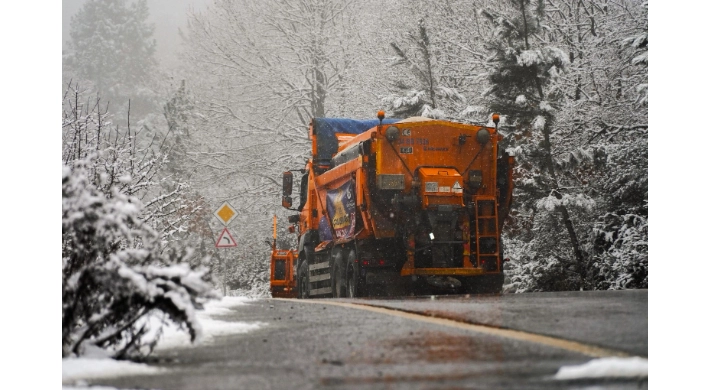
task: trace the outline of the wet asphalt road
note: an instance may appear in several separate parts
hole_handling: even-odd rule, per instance
[[[258,330],[244,334],[220,337],[217,343],[190,348],[161,351],[152,364],[168,368],[165,374],[117,378],[89,381],[93,385],[104,385],[122,388],[163,389],[498,389],[646,389],[648,381],[633,379],[592,379],[560,382],[551,378],[561,366],[585,363],[592,358],[577,352],[378,313],[323,304],[317,301],[306,302],[262,299],[237,308],[228,315],[216,317],[221,320],[269,323]],[[390,299],[335,300],[396,308],[470,322],[533,332],[610,348],[640,356],[647,356],[647,290],[518,294],[490,296]]]

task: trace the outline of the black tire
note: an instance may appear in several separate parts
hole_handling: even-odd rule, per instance
[[[333,286],[332,290],[333,298],[343,298],[346,296],[347,284],[345,269],[345,265],[341,253],[337,254],[333,264],[332,286]]]
[[[350,264],[347,269],[346,273],[347,287],[347,298],[354,298],[358,297],[358,283],[356,274],[354,269],[354,265]]]
[[[309,292],[308,269],[308,264],[305,262],[303,262],[298,269],[297,273],[298,287],[298,299],[306,299],[309,297],[308,290]]]
[[[347,291],[346,297],[351,298],[355,298],[360,297],[366,295],[366,291],[364,283],[361,281],[357,271],[356,262],[356,251],[351,249],[347,255],[346,269]]]

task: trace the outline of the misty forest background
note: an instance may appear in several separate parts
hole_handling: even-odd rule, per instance
[[[294,245],[295,237],[286,233],[288,211],[280,207],[280,175],[283,170],[301,168],[310,151],[307,130],[311,117],[373,118],[380,108],[390,117],[423,116],[470,123],[489,123],[492,112],[500,112],[505,147],[516,156],[514,205],[504,229],[506,292],[648,288],[648,4],[639,0],[349,0],[217,0],[188,13],[175,63],[167,67],[157,61],[154,33],[146,0],[87,0],[71,18],[62,66],[63,248],[64,353],[78,352],[83,339],[102,346],[117,342],[127,328],[140,335],[137,319],[155,308],[169,314],[170,319],[190,325],[192,316],[185,307],[211,295],[209,284],[254,295],[267,294],[272,215],[279,217],[279,246]],[[229,227],[239,247],[216,250],[215,241],[223,226],[211,213],[226,200],[238,211]],[[123,305],[108,299],[105,305],[132,309],[103,318],[77,314],[96,305],[105,281],[115,284],[113,295],[126,297]],[[125,321],[124,326],[108,326],[113,315]],[[136,349],[123,340],[122,354]]]

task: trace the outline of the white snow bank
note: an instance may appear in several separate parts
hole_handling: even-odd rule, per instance
[[[199,323],[202,325],[203,337],[197,344],[201,345],[213,343],[215,336],[244,333],[255,330],[263,326],[263,323],[230,322],[211,319],[205,316],[198,314]],[[163,334],[160,341],[155,349],[158,350],[173,348],[180,348],[189,347],[193,345],[190,341],[189,334],[181,330],[174,326],[170,325],[163,327]],[[152,321],[160,321],[156,319]]]
[[[214,316],[229,314],[233,312],[232,308],[245,304],[252,299],[245,297],[224,297],[218,301],[211,301],[206,304],[204,310],[197,311],[197,316],[202,328],[202,338],[198,344],[208,344],[214,341],[215,336],[244,333],[255,330],[266,324],[260,323],[232,322],[215,319]],[[163,327],[163,334],[156,348],[158,350],[170,348],[181,348],[192,346],[188,333],[181,330],[172,324],[165,324]],[[154,329],[158,327],[160,319],[152,316],[151,321]]]
[[[231,312],[231,308],[243,305],[249,302],[255,300],[248,297],[241,296],[237,297],[230,296],[226,296],[221,298],[221,300],[214,300],[208,301],[205,305],[203,312],[209,314],[223,314]]]
[[[107,352],[98,348],[87,347],[86,356],[79,358],[62,358],[62,382],[69,384],[82,380],[121,376],[154,374],[164,372],[166,369],[149,366],[145,364],[125,361],[119,361],[109,358]],[[258,329],[267,324],[261,323],[250,323],[235,321],[225,321],[213,318],[232,313],[234,307],[243,305],[252,299],[245,297],[224,297],[220,300],[207,302],[204,309],[196,312],[203,334],[200,344],[212,343],[215,336],[244,333]],[[162,336],[156,348],[157,350],[171,348],[182,348],[192,346],[187,332],[170,323],[162,325]],[[158,329],[161,321],[159,317],[153,316],[149,320],[154,331]]]
[[[648,377],[648,360],[640,357],[622,358],[614,357],[594,359],[586,363],[575,366],[562,366],[555,375],[553,379],[564,380],[590,378],[619,377]]]
[[[117,376],[155,374],[164,370],[157,367],[152,367],[142,363],[137,363],[126,361],[119,361],[111,359],[91,358],[66,358],[62,360],[62,380],[64,383],[82,379],[93,379]]]

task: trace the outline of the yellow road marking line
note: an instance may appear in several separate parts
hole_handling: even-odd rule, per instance
[[[593,357],[629,357],[634,355],[624,352],[568,340],[522,331],[483,325],[471,324],[459,321],[403,311],[398,309],[386,308],[378,306],[321,300],[298,300],[297,303],[308,303],[329,305],[362,310],[399,317],[417,321],[486,334],[523,341],[531,342],[574,352]],[[270,298],[275,300],[294,302],[294,299]]]

